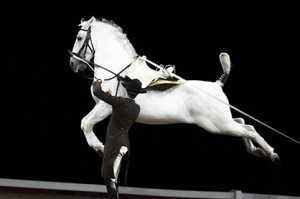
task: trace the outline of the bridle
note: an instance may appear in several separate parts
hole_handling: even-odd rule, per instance
[[[92,71],[95,72],[94,68],[92,66],[101,68],[113,74],[113,76],[103,80],[106,81],[116,78],[118,79],[118,83],[116,93],[117,96],[119,85],[120,85],[120,81],[125,81],[125,78],[120,75],[123,72],[128,68],[130,67],[133,61],[120,71],[121,72],[116,73],[106,68],[95,63],[94,62],[86,59],[86,53],[88,48],[91,51],[92,55],[92,56],[91,60],[95,59],[94,58],[95,51],[91,36],[91,26],[87,29],[80,29],[80,31],[86,31],[87,33],[84,41],[83,44],[79,50],[78,53],[73,52],[69,50],[69,52],[70,56],[84,63],[89,66]],[[99,79],[98,78],[94,76],[95,79]],[[135,60],[138,56],[136,56]]]
[[[86,34],[85,40],[83,44],[80,49],[79,48],[78,55],[79,55],[84,58],[85,58],[86,52],[87,52],[87,48],[89,48],[89,50],[90,50],[92,54],[92,58],[90,59],[93,59],[95,52],[94,46],[91,38],[91,25],[87,30],[83,29],[80,29],[80,31],[84,31],[88,32]]]

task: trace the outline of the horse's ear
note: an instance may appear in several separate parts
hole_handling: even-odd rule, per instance
[[[90,24],[94,22],[96,20],[94,16],[93,15],[89,21]]]
[[[84,22],[85,24],[85,19],[83,18],[82,17],[78,26],[83,26]]]
[[[86,22],[86,26],[89,27],[95,20],[94,16],[93,16]]]
[[[88,21],[85,21],[82,17],[80,26],[83,26],[81,27],[86,29],[89,28],[92,23],[96,20],[94,17],[95,16],[91,17]]]

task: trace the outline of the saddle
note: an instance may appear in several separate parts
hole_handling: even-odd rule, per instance
[[[150,83],[146,88],[148,90],[156,90],[163,91],[167,90],[172,87],[180,84],[184,83],[184,81],[176,78],[175,77],[171,77],[166,79],[161,78],[157,79],[157,80]]]

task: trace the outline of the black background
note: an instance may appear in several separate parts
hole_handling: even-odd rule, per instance
[[[230,55],[233,67],[229,78],[224,90],[232,105],[290,137],[300,141],[298,104],[299,36],[298,23],[299,13],[294,5],[273,4],[268,5],[252,4],[237,5],[221,4],[206,5],[185,2],[166,4],[143,2],[128,5],[115,2],[109,5],[100,1],[74,4],[26,3],[10,3],[2,8],[1,40],[1,93],[0,178],[11,178],[67,182],[103,184],[100,174],[101,162],[97,155],[87,144],[80,128],[80,121],[94,106],[89,89],[91,81],[73,72],[69,66],[68,50],[72,49],[78,31],[81,18],[88,19],[93,16],[112,20],[122,28],[139,54],[158,64],[172,64],[176,66],[177,74],[184,78],[211,81],[218,79],[222,72],[218,57],[220,52],[226,52]],[[293,195],[299,196],[300,163],[299,159],[300,145],[284,136],[233,110],[233,117],[244,117],[246,123],[254,125],[259,134],[270,144],[281,157],[282,165],[276,165],[267,158],[257,158],[247,153],[240,138],[211,134],[193,125],[179,124],[160,126],[135,124],[130,133],[132,147],[127,186],[155,188],[213,191],[240,190],[244,192],[270,194]],[[96,134],[103,140],[108,119],[94,126]]]

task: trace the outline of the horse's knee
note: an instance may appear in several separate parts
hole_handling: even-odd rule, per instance
[[[84,117],[81,121],[81,125],[80,126],[83,132],[84,131],[85,133],[85,121]]]
[[[91,125],[91,123],[87,121],[84,117],[81,121],[81,128],[83,132],[91,132],[93,129],[93,125]]]

